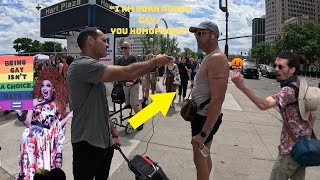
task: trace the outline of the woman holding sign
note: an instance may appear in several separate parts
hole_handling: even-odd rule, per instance
[[[18,179],[33,179],[33,170],[44,169],[50,170],[54,168],[61,168],[62,164],[62,148],[65,137],[65,125],[67,121],[73,117],[73,111],[66,115],[66,100],[68,92],[66,82],[56,69],[51,68],[47,68],[39,74],[39,78],[34,88],[34,101],[33,99],[34,110],[29,110],[26,115],[21,111],[17,111],[18,119],[27,127],[22,134],[22,140],[20,146],[20,150],[18,164],[19,168],[18,175]]]

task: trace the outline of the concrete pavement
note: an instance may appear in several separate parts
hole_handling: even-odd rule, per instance
[[[277,147],[279,143],[281,126],[279,113],[274,109],[266,111],[261,111],[242,93],[230,82],[223,108],[223,122],[215,137],[211,150],[211,154],[213,161],[213,169],[211,173],[211,179],[218,180],[240,179],[247,180],[261,180],[268,179],[273,164],[278,152]],[[155,116],[153,121],[148,121],[142,131],[126,135],[123,128],[118,128],[121,138],[123,151],[130,157],[136,154],[142,154],[146,149],[148,141],[152,134],[152,124],[154,124],[154,134],[150,141],[146,155],[150,156],[154,161],[158,162],[170,179],[177,180],[196,180],[196,174],[195,167],[193,163],[192,153],[190,125],[181,118],[179,114],[180,110],[180,103],[176,102],[175,107],[170,109],[166,118],[159,114]],[[0,171],[0,180],[12,179],[17,170],[17,157],[20,138],[24,127],[17,119],[0,125],[0,145],[2,149],[0,153],[1,166]],[[116,150],[109,176],[111,180],[127,180],[134,179],[133,173],[128,170],[127,164],[120,155]],[[72,149],[70,141],[70,124],[69,122],[64,149],[64,160],[63,169],[67,175],[67,180],[72,179]],[[306,180],[316,180],[320,178],[320,167],[307,168]]]

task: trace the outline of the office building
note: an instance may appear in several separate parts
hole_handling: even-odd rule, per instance
[[[252,47],[256,46],[254,45],[259,43],[261,42],[264,42],[265,40],[265,18],[254,18],[252,21]]]
[[[130,34],[128,37],[120,38],[116,38],[115,49],[115,55],[122,55],[120,47],[121,47],[121,43],[124,41],[126,41],[130,43],[130,47],[131,47],[130,51],[132,55],[143,55],[143,45],[141,41],[141,37],[142,39],[145,35],[134,34]]]
[[[318,0],[265,0],[266,14],[266,22],[265,20],[266,28],[266,36],[265,38],[266,42],[273,42],[275,39],[276,35],[280,33],[281,27],[282,24],[287,20],[293,17],[296,17],[309,16],[309,19],[316,21],[319,21],[320,17],[319,11],[320,1]]]

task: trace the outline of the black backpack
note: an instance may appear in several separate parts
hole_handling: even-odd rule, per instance
[[[122,83],[115,83],[111,93],[112,102],[119,104],[123,104],[125,101],[125,95],[123,90],[123,86]]]

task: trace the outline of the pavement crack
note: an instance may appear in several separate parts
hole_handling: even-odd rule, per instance
[[[267,146],[263,140],[257,129],[255,128],[254,124],[251,123],[253,122],[251,122],[249,117],[248,116],[246,112],[245,115],[248,119],[250,123],[250,124],[254,129],[256,132],[256,133],[260,139],[260,140],[263,144],[267,150],[271,158],[273,158],[271,153]]]

